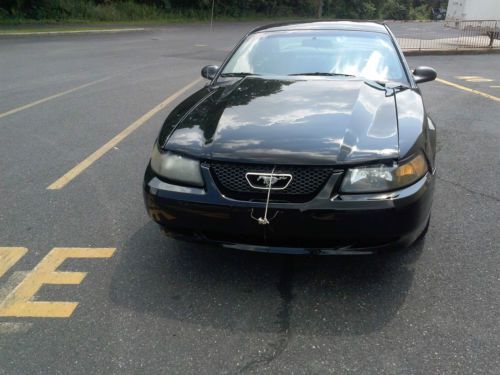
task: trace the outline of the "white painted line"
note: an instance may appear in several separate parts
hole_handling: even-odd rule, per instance
[[[479,76],[455,76],[455,78],[469,82],[491,82],[494,80],[492,79],[491,79]]]
[[[12,267],[28,252],[28,249],[24,247],[0,247],[0,278]]]
[[[8,279],[0,288],[0,306],[6,298],[16,287],[27,275],[29,271],[17,271],[12,274]]]
[[[0,322],[0,335],[4,334],[21,333],[25,333],[32,327],[33,323],[28,323],[8,322]]]
[[[471,79],[465,80],[468,82],[490,82],[494,81],[492,79],[482,78],[474,78],[476,79]]]

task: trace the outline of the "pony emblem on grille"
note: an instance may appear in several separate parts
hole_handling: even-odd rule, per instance
[[[248,172],[245,176],[250,186],[255,189],[272,190],[282,190],[286,189],[292,180],[292,174],[282,174],[266,173],[252,172]]]

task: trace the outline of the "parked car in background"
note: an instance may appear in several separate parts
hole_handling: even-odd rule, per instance
[[[446,17],[446,8],[432,8],[431,13],[432,19],[437,20],[444,20]]]

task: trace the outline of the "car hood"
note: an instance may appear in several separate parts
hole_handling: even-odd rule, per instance
[[[398,123],[394,96],[386,94],[385,90],[377,89],[360,80],[319,78],[297,79],[267,79],[256,77],[247,77],[230,84],[207,90],[207,95],[192,107],[180,120],[170,135],[165,146],[169,150],[180,152],[202,159],[209,159],[244,162],[291,164],[298,165],[355,163],[373,160],[394,159],[399,156],[398,141]]]

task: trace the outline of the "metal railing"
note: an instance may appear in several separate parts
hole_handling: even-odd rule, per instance
[[[411,27],[397,27],[402,23],[394,22],[386,22],[392,29],[402,49],[406,51],[437,50],[452,50],[482,48],[500,48],[500,20],[478,20],[476,21],[437,21],[415,22],[411,24]]]

